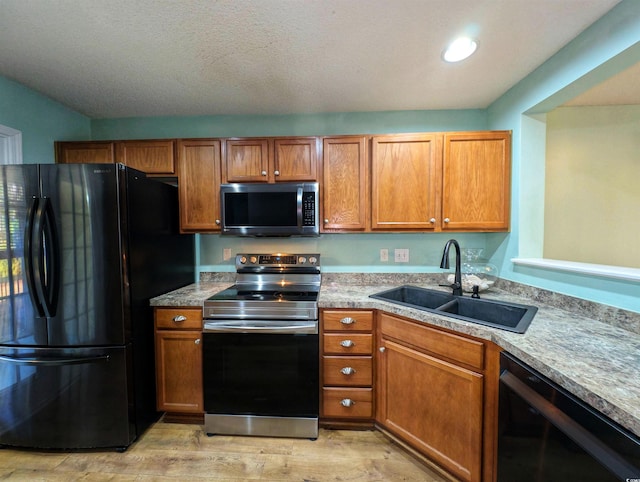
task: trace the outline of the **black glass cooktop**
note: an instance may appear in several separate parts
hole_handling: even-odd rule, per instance
[[[248,289],[241,287],[232,286],[232,287],[217,293],[207,300],[216,301],[249,300],[262,301],[316,301],[318,296],[318,291],[301,291],[294,288],[285,290],[258,290]]]

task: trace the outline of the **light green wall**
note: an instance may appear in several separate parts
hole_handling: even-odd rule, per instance
[[[95,119],[91,121],[92,129],[93,140],[122,139],[169,138],[191,138],[214,137],[334,135],[445,131],[486,129],[487,119],[485,110],[444,110],[442,111],[400,111],[357,113],[327,113],[296,115],[260,116],[217,116]]]
[[[544,197],[546,113],[613,75],[640,61],[640,1],[624,0],[613,9],[500,98],[488,110],[490,129],[513,129],[512,171],[512,235],[504,240],[494,240],[489,236],[487,243],[496,245],[493,263],[499,264],[502,277],[535,286],[635,311],[640,311],[640,300],[637,282],[627,282],[597,277],[576,275],[514,265],[510,260],[515,257],[534,257],[542,255],[544,227]]]
[[[640,242],[640,224],[635,222],[640,212],[640,106],[636,105],[610,106],[561,107],[547,114],[547,143],[545,193],[544,258],[626,267],[640,268]],[[567,232],[576,238],[573,243],[567,243]]]
[[[22,85],[0,76],[0,124],[16,129],[22,133],[22,150],[24,163],[53,163],[55,159],[53,145],[55,140],[79,140],[90,139],[91,135],[90,119]]]

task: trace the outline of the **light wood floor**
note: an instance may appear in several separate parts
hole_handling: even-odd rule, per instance
[[[265,480],[270,481],[403,481],[438,482],[446,480],[416,460],[377,431],[321,430],[318,440],[255,437],[221,436],[206,437],[199,425],[165,423],[161,421],[153,426],[124,453],[111,452],[53,453],[6,449],[0,450],[0,480],[47,481],[68,481],[72,480],[93,481],[189,481],[193,480],[234,481]]]

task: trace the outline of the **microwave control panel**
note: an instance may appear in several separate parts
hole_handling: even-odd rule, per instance
[[[304,226],[315,226],[316,221],[315,218],[315,210],[316,212],[315,200],[316,196],[314,192],[303,192],[302,205],[303,217],[302,221]]]

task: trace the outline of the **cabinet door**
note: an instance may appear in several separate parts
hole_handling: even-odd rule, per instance
[[[226,141],[225,146],[225,156],[223,166],[223,178],[227,183],[240,182],[267,182],[269,179],[269,143],[267,139],[231,139]]]
[[[111,142],[55,142],[56,163],[113,163],[115,158],[114,153],[114,144]]]
[[[372,140],[372,185],[371,200],[372,230],[434,230],[436,221],[436,204],[439,173],[441,158],[441,137],[434,134],[417,134],[415,135],[375,136]]]
[[[144,172],[151,176],[175,176],[175,170],[174,156],[175,142],[172,140],[154,140],[146,141],[122,141],[116,143],[116,161],[133,168]]]
[[[280,181],[284,182],[297,181],[317,181],[318,140],[314,137],[310,138],[299,137],[301,138],[279,139],[274,139],[274,162],[273,175],[276,182]]]
[[[509,230],[511,142],[511,133],[506,131],[489,131],[491,132],[450,133],[444,135],[442,212],[442,230],[461,230],[504,231]]]
[[[219,140],[183,140],[178,142],[178,164],[177,162],[180,217],[181,230],[185,232],[211,232],[220,230],[220,179],[221,145]]]
[[[324,222],[322,226],[324,231],[338,230],[347,231],[362,231],[367,228],[369,191],[367,182],[368,166],[366,137],[335,137],[323,139],[323,210]]]
[[[157,409],[161,411],[191,413],[203,411],[202,359],[201,340],[201,333],[197,331],[183,330],[185,331],[175,330],[169,331],[161,330],[156,332],[156,373]]]
[[[384,350],[379,358],[379,374],[377,418],[387,429],[401,437],[428,457],[462,480],[477,481],[481,479],[482,450],[483,376],[430,356],[392,341],[383,339],[381,346]]]

